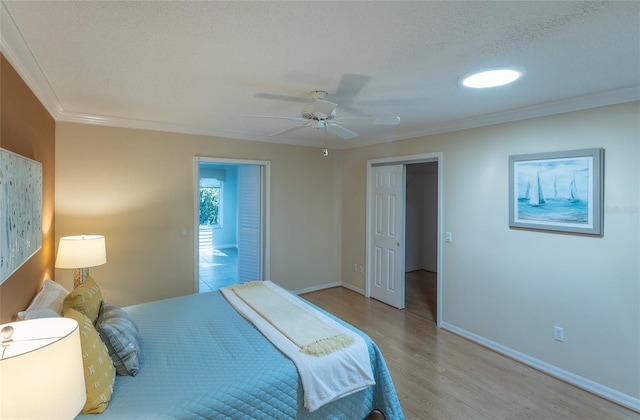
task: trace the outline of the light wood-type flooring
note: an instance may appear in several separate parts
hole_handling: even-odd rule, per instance
[[[406,418],[415,419],[640,419],[640,415],[576,387],[554,378],[447,331],[436,328],[436,274],[425,271],[406,273],[406,309],[401,311],[373,299],[369,299],[349,289],[338,287],[304,294],[303,297],[367,333],[380,347],[390,371]],[[383,419],[380,414],[372,414],[368,419]]]

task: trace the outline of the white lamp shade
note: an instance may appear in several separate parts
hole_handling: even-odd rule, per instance
[[[2,355],[0,361],[0,419],[72,419],[79,413],[86,401],[86,395],[79,330],[78,324],[75,320],[66,318],[44,318],[4,324],[0,327],[13,326],[14,332],[8,345],[3,344],[0,350]]]
[[[85,268],[101,265],[106,263],[106,248],[104,235],[80,235],[78,236],[72,236],[62,237],[59,242],[58,252],[56,258],[55,267],[68,269]]]

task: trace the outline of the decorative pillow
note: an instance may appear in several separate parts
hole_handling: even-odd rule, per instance
[[[138,330],[130,316],[122,309],[107,302],[103,302],[96,323],[96,329],[100,335],[108,350],[109,355],[113,361],[117,374],[124,376],[135,376],[139,369],[139,360],[138,356],[140,349],[137,334]]]
[[[72,308],[66,310],[64,316],[75,320],[79,323],[79,328],[83,361],[86,395],[86,403],[81,411],[86,414],[103,412],[107,407],[111,398],[115,376],[115,370],[107,349],[89,318]]]
[[[40,290],[32,300],[28,308],[24,311],[18,312],[17,319],[22,320],[26,319],[28,312],[43,309],[49,309],[54,311],[58,316],[62,316],[63,310],[63,302],[65,298],[69,293],[64,287],[50,279],[44,280],[44,282]]]
[[[40,309],[36,309],[27,311],[24,317],[24,321],[25,320],[56,317],[60,317],[61,315],[51,309],[47,308]]]
[[[103,299],[100,287],[98,285],[93,279],[92,277],[88,277],[72,291],[68,295],[64,300],[63,305],[64,314],[68,310],[66,309],[72,308],[85,315],[95,324],[100,308],[101,303]]]

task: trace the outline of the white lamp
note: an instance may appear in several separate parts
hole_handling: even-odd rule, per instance
[[[106,263],[106,248],[104,235],[80,235],[78,236],[72,236],[62,237],[59,242],[58,251],[55,264],[56,268],[74,269],[74,288],[78,286],[89,274],[89,267],[101,265]]]
[[[0,352],[0,419],[73,419],[85,405],[86,395],[79,329],[78,323],[74,319],[62,318],[43,318],[0,325],[2,337]]]

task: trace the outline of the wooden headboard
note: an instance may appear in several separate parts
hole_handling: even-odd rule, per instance
[[[17,312],[25,308],[46,278],[53,278],[54,270],[55,244],[54,214],[55,198],[55,121],[42,104],[29,88],[4,56],[0,54],[0,129],[0,145],[5,149],[42,163],[43,177],[42,248],[37,252],[0,285],[0,323],[10,322]]]

